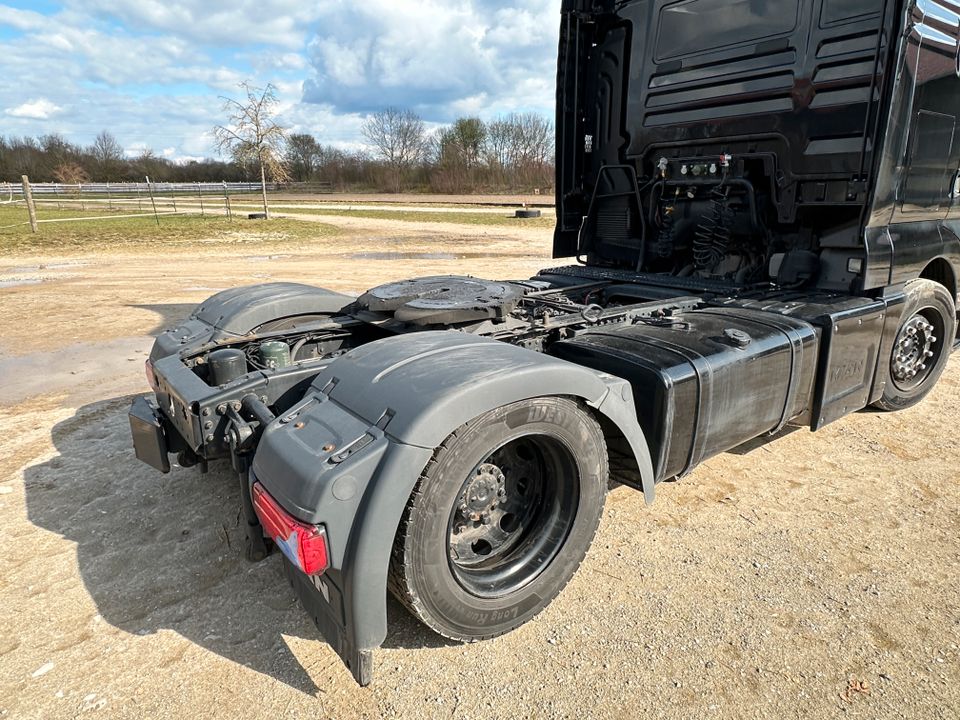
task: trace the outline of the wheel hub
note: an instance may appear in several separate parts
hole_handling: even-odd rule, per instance
[[[463,520],[475,523],[490,524],[493,512],[505,498],[505,476],[498,466],[491,463],[484,463],[478,467],[475,476],[466,485],[458,500],[459,513]]]
[[[934,334],[935,328],[923,315],[917,314],[908,321],[901,329],[896,341],[891,367],[893,377],[897,382],[904,383],[914,381],[928,369],[928,363],[934,356],[933,346],[939,340]]]

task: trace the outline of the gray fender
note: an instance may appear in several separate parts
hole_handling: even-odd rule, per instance
[[[277,282],[232,288],[213,295],[195,308],[190,317],[175,328],[164,332],[157,339],[150,357],[154,360],[222,338],[244,336],[265,323],[275,320],[299,315],[334,314],[353,302],[355,298],[318,287],[297,283]]]
[[[394,337],[367,344],[337,359],[317,377],[304,403],[266,430],[254,460],[254,474],[287,509],[307,521],[327,523],[335,566],[342,574],[344,629],[338,646],[363,651],[378,647],[386,637],[386,585],[392,542],[408,498],[433,451],[457,427],[489,410],[524,399],[558,395],[578,397],[618,427],[634,451],[647,501],[653,501],[654,474],[646,440],[638,423],[631,388],[625,380],[575,364],[515,346],[454,331],[432,331]],[[373,440],[333,472],[327,457],[314,444],[327,442],[340,448],[366,432]],[[291,430],[290,414],[300,412],[300,431]],[[338,502],[346,489],[353,498],[348,502]]]
[[[352,302],[355,298],[318,287],[298,283],[276,282],[233,288],[215,294],[199,305],[191,316],[227,333],[244,334],[269,321],[298,315],[336,313]]]
[[[650,464],[648,447],[637,420],[630,384],[623,379],[553,357],[494,340],[455,331],[430,331],[394,337],[367,344],[336,360],[314,383],[314,388],[333,383],[329,396],[368,421],[377,422],[385,412],[393,413],[386,432],[401,443],[434,449],[457,427],[487,411],[517,401],[535,397],[562,395],[578,397],[615,423],[630,443],[644,477]]]

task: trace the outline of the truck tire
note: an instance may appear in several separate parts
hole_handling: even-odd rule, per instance
[[[908,408],[920,402],[933,388],[941,376],[949,358],[956,333],[957,322],[955,300],[941,284],[927,279],[917,279],[906,284],[906,298],[901,321],[890,358],[880,366],[886,381],[883,397],[873,405],[882,411],[896,411]]]
[[[445,637],[466,642],[489,639],[511,631],[534,617],[560,593],[579,567],[595,535],[604,504],[608,475],[606,446],[600,426],[576,401],[562,398],[539,398],[517,402],[488,412],[460,427],[444,441],[424,470],[408,502],[393,545],[389,585],[392,592],[421,622]]]

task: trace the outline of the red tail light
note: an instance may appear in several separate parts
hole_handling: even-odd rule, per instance
[[[158,391],[158,385],[152,361],[148,358],[145,362],[145,370],[146,378],[151,388],[156,392]]]
[[[320,575],[330,566],[325,532],[322,528],[299,521],[286,512],[266,491],[260,483],[256,481],[251,490],[254,509],[264,529],[289,560],[307,575]]]

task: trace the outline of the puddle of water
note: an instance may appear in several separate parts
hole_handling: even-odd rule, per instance
[[[22,266],[15,266],[8,268],[8,272],[15,273],[25,273],[36,272],[44,270],[52,270],[67,269],[88,266],[92,263],[80,261],[73,261],[71,262],[64,262]]]
[[[9,278],[7,279],[0,279],[0,288],[7,288],[28,285],[40,284],[48,280],[44,278]]]
[[[14,405],[31,397],[51,393],[67,392],[71,398],[84,402],[91,398],[101,399],[131,388],[142,388],[146,392],[143,365],[153,341],[153,337],[137,336],[96,343],[86,342],[75,343],[53,351],[35,352],[14,356],[0,356],[0,406]]]

